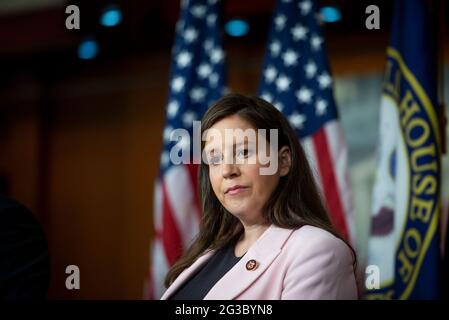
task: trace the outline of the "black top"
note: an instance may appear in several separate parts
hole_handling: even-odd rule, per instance
[[[167,299],[172,300],[202,300],[216,283],[243,257],[236,257],[234,254],[234,248],[235,242],[234,242],[221,249],[217,250],[215,254],[189,279],[170,297]]]

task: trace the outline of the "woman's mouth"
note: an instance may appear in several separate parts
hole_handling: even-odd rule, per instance
[[[243,186],[237,185],[232,187],[231,187],[226,190],[225,193],[226,194],[231,195],[235,195],[240,193],[246,190],[248,188]]]

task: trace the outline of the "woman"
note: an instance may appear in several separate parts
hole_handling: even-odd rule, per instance
[[[231,94],[220,99],[207,111],[203,118],[201,128],[205,138],[202,144],[202,151],[207,157],[200,166],[200,181],[202,212],[199,234],[181,259],[171,268],[166,277],[167,290],[161,299],[357,299],[355,272],[355,252],[334,230],[321,200],[304,152],[293,129],[283,115],[273,106],[260,98]],[[239,130],[277,129],[277,141],[271,141],[271,135],[264,142],[258,133],[256,146],[247,139],[241,144],[236,144],[236,135]],[[261,170],[273,164],[261,163],[261,141],[268,145],[269,152],[275,154],[276,170],[273,174],[261,174]],[[232,139],[215,139],[210,132],[217,132],[225,137],[227,131],[233,134]]]

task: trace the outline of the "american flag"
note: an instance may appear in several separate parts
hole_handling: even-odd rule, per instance
[[[317,2],[310,0],[277,0],[264,61],[262,80],[259,89],[259,96],[270,102],[287,117],[299,137],[314,171],[315,177],[324,197],[332,220],[338,231],[350,241],[354,241],[354,232],[350,191],[347,176],[347,151],[338,119],[338,115],[332,89],[332,80],[325,55],[323,34],[320,26]]]
[[[149,277],[145,284],[145,299],[159,299],[165,290],[163,283],[166,274],[168,270],[180,256],[182,252],[189,244],[198,231],[200,214],[199,201],[197,194],[197,164],[183,164],[175,165],[170,160],[170,150],[178,142],[170,140],[170,134],[175,129],[186,129],[192,137],[192,127],[193,121],[201,119],[208,106],[222,95],[224,91],[225,74],[224,69],[224,53],[220,36],[221,32],[219,21],[219,4],[217,0],[190,0],[181,2],[180,18],[176,26],[176,37],[172,53],[171,75],[169,85],[169,94],[166,109],[166,123],[163,133],[163,149],[161,154],[159,175],[155,185],[153,223],[154,221],[155,237],[152,245]],[[192,151],[192,142],[183,146],[188,150]]]

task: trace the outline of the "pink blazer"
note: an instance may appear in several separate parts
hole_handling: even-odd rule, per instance
[[[254,300],[301,299],[357,299],[357,288],[353,268],[353,258],[350,250],[345,243],[328,232],[318,228],[306,225],[297,230],[285,229],[271,225],[250,248],[242,259],[232,268],[213,286],[204,299],[221,300],[239,299]],[[208,251],[197,259],[193,264],[181,273],[163,295],[161,299],[167,299],[172,294],[202,265],[213,255],[213,251]],[[251,271],[246,268],[247,262],[253,259],[257,262],[257,267]]]

